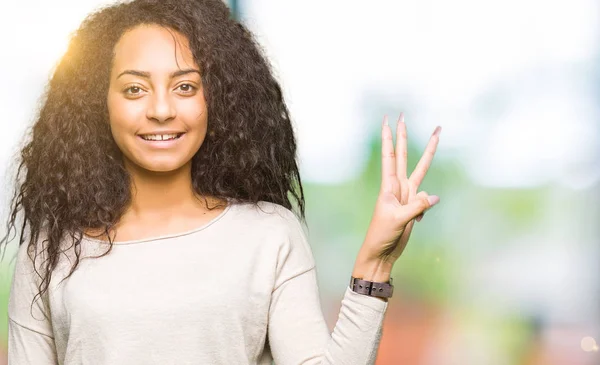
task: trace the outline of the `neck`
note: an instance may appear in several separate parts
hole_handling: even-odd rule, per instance
[[[191,211],[196,211],[199,209],[207,209],[204,200],[193,190],[191,179],[191,161],[175,171],[161,172],[156,172],[143,169],[130,163],[126,163],[126,167],[130,171],[131,177],[131,194],[132,200],[125,214],[131,217],[135,217],[142,220],[154,220],[158,218],[176,217]],[[211,199],[206,199],[210,203]]]

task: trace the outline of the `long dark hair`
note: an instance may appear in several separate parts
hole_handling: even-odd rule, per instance
[[[269,64],[250,32],[232,17],[228,8],[221,0],[136,0],[103,8],[88,16],[71,38],[67,52],[58,63],[46,89],[36,120],[26,136],[30,138],[21,150],[6,235],[0,242],[6,244],[21,209],[23,214],[19,245],[25,244],[26,229],[29,228],[27,252],[40,279],[38,296],[47,290],[66,238],[72,239],[76,259],[65,279],[71,275],[79,263],[80,245],[85,229],[100,229],[109,239],[110,247],[105,255],[113,248],[110,234],[130,202],[130,177],[123,165],[120,151],[110,133],[106,100],[115,45],[125,31],[141,24],[155,24],[180,32],[188,38],[191,51],[201,70],[208,112],[208,133],[202,145],[192,159],[192,185],[197,194],[238,202],[268,201],[298,212],[304,222],[304,195],[296,161],[296,139],[280,86],[272,74]],[[40,275],[34,262],[40,253],[43,258]],[[41,234],[42,245],[37,244]]]

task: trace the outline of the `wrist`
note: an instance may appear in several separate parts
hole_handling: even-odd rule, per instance
[[[362,260],[359,258],[356,262],[354,268],[352,272],[352,276],[356,278],[360,278],[364,280],[376,282],[388,282],[390,278],[393,265],[383,260]]]
[[[366,280],[377,282],[386,282],[389,280],[394,263],[378,257],[366,251],[364,244],[360,250],[356,259],[353,271],[352,276]]]
[[[390,281],[393,264],[383,259],[377,258],[365,251],[363,246],[358,255],[352,273],[352,277],[368,281],[379,283],[387,283]],[[387,302],[389,298],[375,297],[381,300]]]
[[[379,282],[369,281],[358,278],[352,277],[349,286],[352,291],[362,295],[366,295],[377,298],[387,303],[388,298],[392,296],[393,292],[392,278],[390,278],[389,283],[385,283]]]

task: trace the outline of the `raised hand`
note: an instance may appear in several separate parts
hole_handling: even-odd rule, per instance
[[[391,266],[401,255],[408,242],[415,220],[420,221],[426,211],[439,202],[439,196],[429,195],[423,191],[416,193],[430,166],[437,148],[441,126],[436,127],[422,156],[412,174],[407,178],[407,138],[403,112],[397,122],[397,130],[396,145],[394,149],[391,129],[386,115],[382,125],[382,177],[381,186],[372,218],[361,251],[363,259],[380,261]]]

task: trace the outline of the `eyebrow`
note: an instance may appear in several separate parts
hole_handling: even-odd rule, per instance
[[[126,74],[128,74],[145,78],[149,79],[151,75],[150,72],[134,70],[125,70],[117,76],[117,79],[122,76]],[[170,78],[173,78],[181,76],[186,74],[193,73],[198,73],[200,76],[200,71],[196,69],[181,69],[183,70],[178,70],[173,72],[170,74]]]

